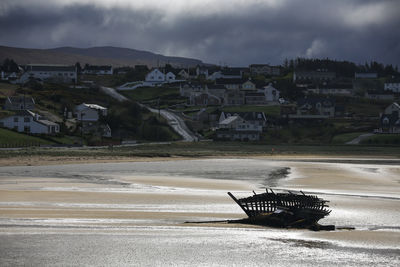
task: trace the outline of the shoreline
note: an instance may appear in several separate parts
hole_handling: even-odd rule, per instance
[[[270,155],[250,154],[245,156],[243,155],[206,156],[173,156],[163,157],[157,156],[153,157],[137,156],[132,157],[126,156],[51,156],[33,155],[4,157],[0,158],[0,167],[13,166],[39,166],[54,165],[77,164],[109,163],[130,162],[145,162],[166,161],[189,160],[225,159],[263,159],[271,161],[303,162],[308,163],[314,162],[321,163],[358,163],[363,164],[367,163],[372,164],[387,164],[400,165],[400,159],[392,156],[382,156],[348,155],[344,156],[311,154],[283,155]]]

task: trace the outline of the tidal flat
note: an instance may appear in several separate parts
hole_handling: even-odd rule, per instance
[[[353,157],[303,157],[283,155],[274,157],[236,157],[168,160],[147,159],[147,161],[73,164],[59,164],[32,166],[0,166],[0,264],[4,266],[28,265],[115,265],[154,266],[166,265],[189,266],[259,266],[263,265],[286,266],[290,264],[297,266],[336,266],[340,264],[348,266],[398,266],[400,262],[400,161],[395,158]],[[252,190],[262,193],[267,187],[276,190],[298,190],[317,195],[330,201],[331,214],[319,223],[347,227],[356,227],[353,231],[339,230],[328,232],[317,232],[295,229],[281,229],[225,223],[187,224],[186,221],[219,221],[246,217],[243,212],[226,194],[229,190],[239,197],[250,195]]]

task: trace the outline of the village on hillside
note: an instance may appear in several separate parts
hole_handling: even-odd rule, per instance
[[[250,141],[267,143],[328,144],[362,143],[373,144],[400,144],[400,107],[398,103],[400,94],[400,74],[396,68],[372,62],[361,66],[353,63],[328,60],[299,59],[287,61],[280,67],[267,64],[252,64],[247,67],[204,65],[180,68],[167,64],[153,68],[143,65],[131,67],[96,66],[78,63],[72,66],[33,64],[21,66],[7,58],[1,67],[0,100],[2,104],[0,115],[0,128],[51,140],[52,145],[94,145],[117,144],[146,141],[168,141],[184,139],[182,131],[187,131],[193,141],[207,140],[222,141]],[[111,89],[116,95],[108,93],[104,88]],[[176,131],[176,125],[182,126]]]

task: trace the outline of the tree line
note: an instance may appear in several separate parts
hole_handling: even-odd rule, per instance
[[[286,72],[297,70],[322,70],[336,72],[337,76],[348,77],[354,77],[354,73],[359,72],[366,72],[377,73],[379,77],[383,77],[400,76],[398,66],[394,66],[391,64],[384,65],[375,61],[367,62],[364,64],[356,64],[352,62],[348,61],[341,61],[333,60],[328,58],[322,59],[316,59],[302,58],[298,58],[289,60],[287,58],[284,62],[283,67]]]

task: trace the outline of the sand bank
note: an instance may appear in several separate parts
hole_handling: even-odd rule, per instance
[[[94,183],[86,180],[49,177],[0,177],[0,221],[4,224],[8,224],[10,220],[13,225],[28,223],[39,223],[47,219],[58,219],[66,225],[75,225],[74,219],[81,223],[86,219],[92,224],[107,226],[121,224],[130,226],[147,224],[152,225],[164,225],[193,226],[193,224],[182,224],[185,221],[233,219],[246,217],[239,207],[226,195],[226,191],[234,191],[244,194],[250,193],[256,186],[250,181],[239,181],[170,176],[166,175],[154,176],[115,175],[111,178],[121,183],[109,184]],[[308,192],[316,192],[322,197],[330,201],[332,212],[322,223],[356,227],[355,231],[337,231],[330,233],[315,233],[303,231],[305,237],[337,242],[354,242],[360,245],[371,245],[394,247],[400,243],[399,219],[400,215],[399,205],[400,187],[399,181],[400,167],[395,165],[316,162],[318,157],[309,156],[309,162],[304,162],[304,156],[256,157],[257,165],[272,159],[276,166],[289,167],[291,175],[287,178],[279,181],[279,188],[299,189]],[[171,158],[106,158],[96,159],[74,158],[64,161],[55,158],[37,157],[30,159],[2,159],[1,163],[20,165],[29,160],[30,164],[35,165],[77,163],[134,161],[138,162],[171,160]],[[211,227],[239,227],[239,225],[207,224]],[[340,160],[359,160],[352,157],[340,158]],[[377,160],[362,156],[361,160]],[[328,160],[333,158],[323,157]]]

